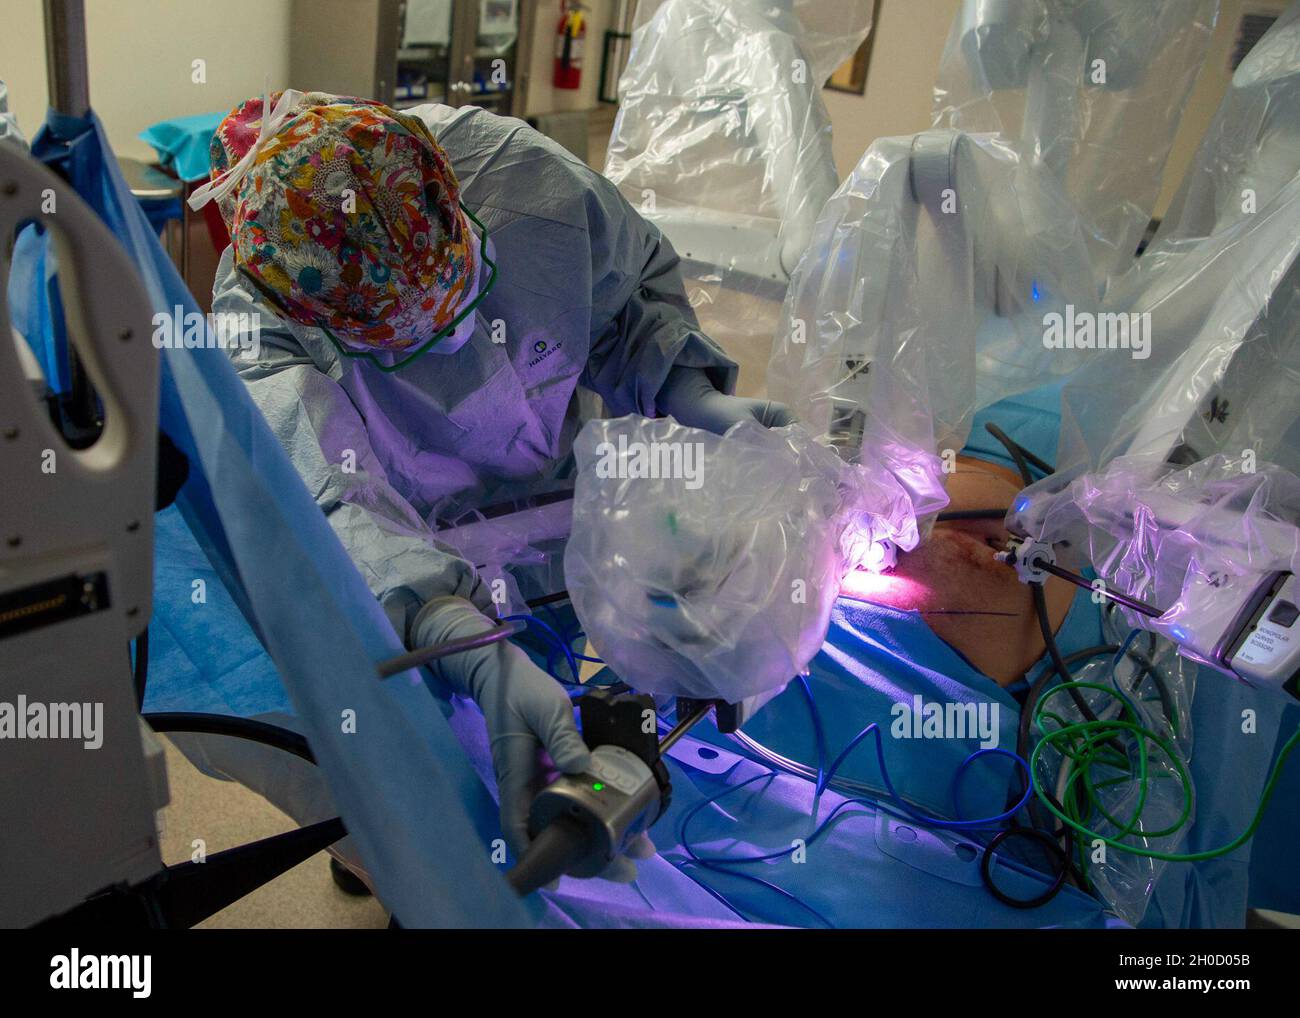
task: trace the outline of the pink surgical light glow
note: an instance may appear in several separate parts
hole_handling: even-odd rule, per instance
[[[849,570],[841,581],[840,594],[847,597],[866,600],[878,599],[887,594],[889,604],[910,597],[918,597],[925,592],[925,588],[915,580],[893,573],[870,572],[864,569],[859,568]]]

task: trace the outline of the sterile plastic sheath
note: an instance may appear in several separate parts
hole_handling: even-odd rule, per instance
[[[1103,311],[1146,347],[1086,350],[1091,363],[1070,382],[1064,392],[1058,473],[1089,471],[1119,455],[1153,455],[1182,465],[1220,452],[1233,458],[1248,450],[1256,457],[1300,473],[1300,430],[1297,426],[1300,382],[1300,7],[1291,7],[1242,62],[1165,221],[1148,251],[1110,287]]]
[[[1056,174],[1084,224],[1098,284],[1130,264],[1156,205],[1163,173],[1185,104],[1202,63],[1214,27],[1217,5],[1211,0],[966,0],[953,24],[941,62],[934,92],[934,124],[968,131],[998,133],[1030,161]]]
[[[815,435],[824,436],[853,462],[878,461],[911,494],[913,519],[920,520],[946,505],[942,464],[964,446],[976,408],[1071,369],[1075,361],[1053,355],[1041,342],[1043,314],[1071,302],[1088,302],[1091,278],[1083,235],[1053,176],[1024,162],[1000,138],[935,129],[912,137],[878,139],[824,208],[808,252],[792,280],[768,373],[771,396],[789,404]],[[977,386],[977,364],[988,387]]]
[[[816,216],[838,182],[831,149],[831,126],[820,88],[834,68],[853,54],[870,30],[872,4],[864,0],[667,0],[639,4],[629,62],[619,83],[620,106],[608,149],[605,173],[643,216],[661,228],[685,263],[688,291],[704,330],[741,364],[739,394],[758,396],[785,285],[809,239]]]
[[[1272,201],[1296,173],[1300,141],[1300,6],[1292,4],[1243,58],[1211,124],[1156,235],[1158,242],[1206,237],[1234,221],[1245,218]]]
[[[1072,673],[1078,692],[1099,722],[1140,725],[1161,740],[1147,739],[1142,751],[1121,755],[1095,754],[1085,772],[1078,764],[1077,742],[1067,754],[1060,751],[1070,741],[1052,738],[1039,752],[1034,779],[1060,802],[1076,794],[1092,806],[1085,819],[1092,831],[1144,850],[1166,853],[1190,850],[1186,840],[1201,810],[1191,766],[1194,744],[1192,701],[1197,685],[1197,665],[1175,653],[1174,645],[1151,634],[1138,634],[1122,657],[1097,656]],[[1085,867],[1090,886],[1109,909],[1134,926],[1143,920],[1168,861],[1114,849],[1102,855],[1089,849]],[[1051,734],[1086,720],[1070,696],[1053,686],[1034,734]],[[1132,631],[1118,612],[1107,612],[1101,620],[1106,641],[1124,646]],[[1207,790],[1208,814],[1222,823],[1222,812],[1213,810],[1214,796]],[[1112,738],[1127,731],[1114,728],[1105,730]],[[1203,693],[1202,701],[1211,702],[1214,693]],[[1141,756],[1145,771],[1134,764]]]
[[[1300,505],[1300,479],[1276,466],[1218,455],[1178,470],[1152,456],[1120,457],[1097,473],[1083,474],[1064,487],[1050,477],[1023,490],[1008,516],[1008,528],[1050,545],[1073,566],[1092,564],[1100,588],[1127,595],[1162,611],[1157,618],[1124,606],[1113,611],[1124,623],[1108,636],[1123,643],[1123,629],[1146,629],[1150,635],[1138,643],[1140,670],[1127,658],[1122,669],[1078,673],[1076,679],[1115,687],[1114,697],[1102,690],[1082,690],[1098,717],[1139,723],[1164,741],[1145,740],[1141,775],[1127,758],[1088,773],[1095,795],[1091,828],[1146,850],[1175,851],[1192,820],[1182,810],[1195,809],[1196,791],[1188,777],[1192,750],[1190,708],[1197,679],[1196,661],[1218,671],[1201,670],[1200,683],[1236,683],[1217,656],[1258,589],[1279,571],[1300,570],[1300,533],[1295,524]],[[1111,851],[1090,870],[1091,877],[1115,908],[1132,923],[1140,918],[1162,867],[1160,860]],[[1061,801],[1070,769],[1055,743],[1041,758],[1036,780],[1054,786]],[[1059,728],[1084,720],[1074,706],[1062,696],[1050,706]],[[1132,828],[1116,823],[1116,818],[1141,818]],[[1217,844],[1241,832],[1231,829]]]
[[[574,446],[579,464],[572,532],[565,554],[566,580],[577,614],[602,657],[624,681],[643,692],[737,701],[779,688],[804,669],[823,643],[846,560],[840,543],[857,496],[843,481],[847,466],[797,425],[771,430],[743,422],[722,437],[682,426],[669,418],[628,417],[587,423]]]
[[[1048,543],[1065,542],[1071,554],[1091,563],[1105,584],[1163,611],[1156,619],[1125,608],[1129,623],[1167,636],[1185,650],[1205,656],[1228,629],[1240,605],[1262,578],[1277,570],[1300,571],[1300,531],[1295,526],[1300,509],[1300,478],[1274,465],[1255,462],[1248,457],[1215,455],[1188,467],[1173,469],[1151,457],[1120,457],[1099,472],[1080,475],[1066,487],[1055,490],[1050,477],[1023,490],[1007,519],[1010,529]]]

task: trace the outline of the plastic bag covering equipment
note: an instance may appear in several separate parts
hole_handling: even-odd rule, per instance
[[[1097,805],[1090,817],[1096,831],[1110,837],[1123,837],[1127,844],[1168,853],[1184,850],[1188,833],[1197,817],[1197,802],[1180,825],[1184,800],[1178,765],[1190,771],[1195,743],[1192,704],[1198,674],[1196,665],[1176,654],[1172,645],[1151,635],[1130,644],[1136,656],[1127,655],[1115,666],[1112,684],[1110,656],[1092,659],[1074,672],[1075,681],[1124,690],[1138,723],[1160,736],[1173,753],[1151,747],[1147,757],[1147,783],[1136,780],[1127,766],[1095,770],[1092,788]],[[1119,851],[1107,851],[1104,861],[1088,860],[1087,877],[1107,907],[1135,927],[1143,918],[1168,862]],[[1042,754],[1034,780],[1062,798],[1071,765],[1052,745]],[[1098,719],[1111,720],[1121,716],[1121,700],[1100,690],[1081,687],[1080,694]],[[1063,726],[1082,722],[1085,718],[1068,696],[1057,694],[1050,699],[1050,709]],[[1105,642],[1123,645],[1130,631],[1117,611],[1102,618]],[[1133,831],[1123,831],[1114,819],[1137,817]],[[1162,685],[1157,686],[1142,662],[1149,662],[1160,671]]]
[[[1098,472],[1078,476],[1063,489],[1056,478],[1046,478],[1023,490],[1008,516],[1008,528],[1053,546],[1076,567],[1089,563],[1109,589],[1121,591],[1164,611],[1156,619],[1127,608],[1114,609],[1107,638],[1122,643],[1124,630],[1143,629],[1154,635],[1135,644],[1165,676],[1159,697],[1129,695],[1141,723],[1174,746],[1177,762],[1163,750],[1147,760],[1152,779],[1143,790],[1134,780],[1096,781],[1109,817],[1130,817],[1142,791],[1142,822],[1135,845],[1166,852],[1177,851],[1188,827],[1175,825],[1184,789],[1175,769],[1193,759],[1190,711],[1199,662],[1224,670],[1213,658],[1223,639],[1239,625],[1241,608],[1269,575],[1300,569],[1300,532],[1295,525],[1300,508],[1300,479],[1279,467],[1216,455],[1178,470],[1152,456],[1119,457]],[[1119,914],[1134,924],[1141,917],[1164,863],[1111,851],[1101,865],[1090,867],[1090,877]],[[1128,661],[1114,673],[1114,682],[1131,693],[1142,692],[1134,670]],[[1118,700],[1090,694],[1099,717],[1104,707],[1117,714]],[[1035,774],[1036,780],[1053,784],[1059,756],[1047,756],[1048,772]],[[1080,719],[1074,707],[1061,697],[1066,724]],[[1237,680],[1206,671],[1199,682],[1233,682]],[[1108,664],[1092,678],[1105,687],[1110,677]],[[1176,835],[1156,836],[1174,828]],[[1102,833],[1116,834],[1113,824]]]
[[[489,858],[488,842],[495,832],[477,826],[465,803],[482,792],[482,784],[435,699],[421,682],[374,680],[374,664],[401,652],[401,642],[238,379],[226,353],[214,344],[208,348],[163,350],[160,423],[190,460],[190,477],[177,499],[186,521],[273,659],[340,813],[384,903],[408,925],[517,926],[535,920],[539,905],[519,902]],[[171,314],[176,306],[197,315],[197,307],[121,177],[98,118],[84,120],[52,114],[33,144],[33,155],[62,163],[71,182],[113,231],[136,262],[155,310]],[[355,732],[342,722],[354,716]]]
[[[566,579],[576,612],[603,659],[629,686],[653,694],[738,701],[777,689],[803,670],[822,645],[847,559],[850,520],[861,507],[851,485],[843,483],[848,466],[796,425],[767,431],[756,423],[738,424],[722,437],[662,419],[630,417],[588,422],[575,443],[579,472],[575,494],[572,532],[565,554]]]
[[[1067,477],[1094,469],[1118,456],[1154,456],[1182,466],[1219,453],[1235,458],[1247,453],[1300,474],[1300,213],[1300,5],[1293,5],[1243,60],[1154,241],[1141,258],[1110,286],[1103,311],[1147,318],[1151,357],[1137,365],[1121,351],[1098,351],[1065,389],[1057,472]]]
[[[860,464],[878,463],[909,492],[917,521],[945,506],[942,459],[965,446],[975,409],[1072,369],[1077,362],[1042,346],[1043,315],[1075,301],[1090,307],[1092,287],[1085,237],[1054,175],[1026,163],[1001,138],[936,129],[911,137],[878,139],[824,208],[808,252],[792,279],[768,374],[772,397],[790,404],[811,431]],[[872,467],[868,474],[877,484],[884,474]]]
[[[1063,489],[1050,477],[1024,489],[1008,515],[1008,528],[1082,557],[1109,586],[1163,610],[1155,619],[1124,608],[1129,625],[1166,636],[1195,659],[1207,663],[1218,642],[1231,627],[1240,607],[1265,576],[1277,571],[1300,571],[1300,533],[1295,524],[1300,511],[1300,478],[1272,464],[1253,464],[1244,459],[1216,455],[1178,470],[1147,457],[1120,457],[1099,472],[1080,475]]]
[[[832,156],[830,119],[820,89],[834,68],[852,55],[871,30],[870,0],[668,0],[639,4],[629,61],[620,83],[621,106],[610,139],[605,172],[640,213],[661,228],[683,260],[690,298],[704,330],[741,364],[739,393],[761,394],[771,341],[786,283],[807,244],[818,212],[839,181]]]
[[[913,492],[918,521],[944,504],[939,460],[964,446],[975,410],[1083,369],[1089,352],[1046,343],[1048,316],[1094,315],[1111,269],[1131,257],[1155,194],[1174,129],[1205,46],[1207,5],[1183,0],[1154,4],[1137,20],[1107,2],[1031,3],[966,3],[954,23],[935,96],[938,128],[915,136],[877,140],[823,209],[809,247],[790,284],[767,375],[770,396],[791,404],[810,427],[854,459],[867,449]],[[1109,210],[1122,183],[1135,195],[1119,224],[1138,223],[1131,244],[1100,228],[1089,180],[1104,189]],[[1131,118],[1141,124],[1141,173],[1119,181],[1107,173]],[[1146,30],[1140,67],[1122,30]],[[1105,81],[1097,84],[1083,74],[1086,55],[1103,62]]]
[[[1098,287],[1131,262],[1152,214],[1184,105],[1203,61],[1216,18],[1217,3],[1208,0],[966,0],[951,28],[934,88],[934,124],[966,131],[1000,133],[1026,159],[1056,174],[1084,224]]]

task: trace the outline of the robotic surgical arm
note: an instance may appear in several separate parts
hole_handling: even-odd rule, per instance
[[[684,260],[784,285],[808,242],[817,213],[837,185],[829,121],[802,25],[791,0],[667,0],[635,33],[630,63],[621,82],[622,110],[611,137],[606,174],[665,233]],[[845,53],[851,53],[870,24],[869,6],[857,0],[842,0]]]
[[[1054,491],[1052,477],[1031,485],[1020,495],[1008,515],[1007,526],[1014,536],[1001,560],[1015,567],[1023,582],[1041,582],[1049,573],[1092,589],[1098,597],[1117,602],[1132,626],[1163,635],[1173,642],[1182,656],[1233,676],[1254,687],[1300,698],[1300,532],[1300,478],[1270,464],[1255,465],[1219,454],[1184,468],[1171,469],[1144,456],[1120,457],[1100,472],[1085,474]],[[1095,573],[1091,581],[1057,561],[1058,553]]]
[[[959,15],[958,33],[960,50],[977,88],[990,92],[1025,90],[1025,104],[1018,146],[1021,152],[1063,177],[1087,122],[1085,104],[1080,101],[1080,84],[1086,81],[1112,92],[1133,89],[1147,72],[1154,34],[1161,16],[1161,3],[1134,4],[1127,0],[1089,0],[1069,5],[1049,0],[966,0]]]
[[[1300,698],[1300,614],[1296,575],[1300,568],[1300,481],[1297,477],[1296,379],[1300,376],[1300,126],[1294,107],[1300,80],[1300,4],[1283,16],[1240,66],[1165,227],[1148,251],[1106,296],[1109,310],[1149,315],[1153,356],[1139,366],[1100,358],[1074,378],[1065,395],[1066,415],[1078,432],[1062,443],[1057,474],[1027,487],[1007,518],[1016,540],[1004,557],[1030,583],[1046,572],[1079,580],[1055,560],[1058,552],[1094,569],[1098,593],[1121,604],[1133,625],[1168,636],[1183,655],[1249,683]]]
[[[1042,344],[1043,315],[1070,304],[1092,305],[1092,277],[1082,231],[1053,176],[1023,161],[1002,139],[937,128],[911,137],[879,139],[822,212],[809,252],[793,278],[768,379],[771,395],[791,405],[810,429],[879,484],[900,485],[911,502],[902,515],[875,529],[878,549],[865,560],[869,569],[889,568],[896,553],[914,548],[929,518],[945,506],[943,452],[964,446],[974,412],[1006,390],[1021,391],[1069,365]]]

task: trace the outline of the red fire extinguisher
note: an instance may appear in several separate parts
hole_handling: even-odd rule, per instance
[[[565,0],[561,0],[561,17],[557,26],[553,81],[554,88],[573,90],[580,89],[583,49],[586,32],[586,21],[581,4]]]

